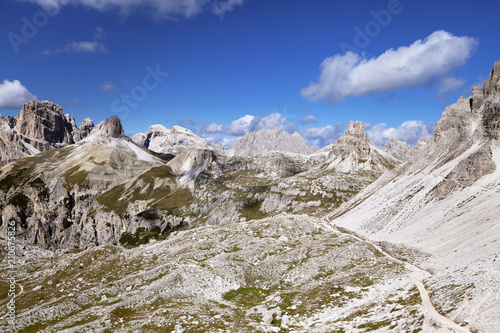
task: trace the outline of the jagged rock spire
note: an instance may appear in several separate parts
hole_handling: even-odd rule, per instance
[[[369,140],[367,135],[364,129],[363,125],[361,121],[353,121],[351,120],[346,131],[345,135],[348,135],[356,137],[356,138]]]
[[[104,126],[106,130],[106,133],[111,137],[115,138],[119,138],[124,137],[124,131],[119,117],[115,115],[106,119]]]

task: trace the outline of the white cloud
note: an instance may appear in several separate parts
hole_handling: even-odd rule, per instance
[[[307,124],[313,124],[317,123],[317,119],[313,116],[315,115],[308,115],[299,120],[299,123],[304,125]]]
[[[259,116],[254,119],[252,123],[251,131],[263,130],[267,130],[277,128],[281,130],[285,130],[291,133],[295,130],[295,125],[289,123],[286,117],[279,113],[272,113],[264,117]]]
[[[227,135],[234,136],[243,136],[247,131],[252,132],[257,131],[262,129],[267,130],[277,128],[281,130],[285,130],[291,133],[296,130],[296,126],[288,121],[286,117],[279,113],[272,113],[264,117],[262,116],[245,115],[245,116],[233,121],[231,124],[223,126],[222,132]]]
[[[212,134],[213,133],[218,133],[222,132],[223,126],[220,124],[219,124],[212,122],[200,122],[198,125],[199,128],[202,133]]]
[[[212,7],[212,12],[217,15],[222,19],[225,14],[225,13],[233,11],[236,6],[240,6],[243,4],[244,0],[228,0],[226,1],[216,1],[212,4],[211,9]]]
[[[231,124],[227,125],[224,127],[224,131],[227,135],[236,136],[240,136],[244,135],[247,131],[251,131],[250,130],[252,122],[255,118],[255,116],[251,115],[245,115],[245,116],[233,121]]]
[[[300,134],[307,140],[310,145],[316,145],[322,148],[326,146],[335,142],[339,137],[343,135],[345,129],[344,125],[338,122],[334,125],[336,126],[329,125],[322,127],[314,127],[303,130],[300,131]]]
[[[436,124],[432,122],[425,124],[421,121],[415,120],[411,120],[403,123],[399,126],[397,128],[391,127],[384,123],[377,124],[367,131],[369,137],[376,145],[383,146],[389,139],[394,138],[406,142],[413,146],[417,143],[420,138],[429,138],[433,135]]]
[[[38,97],[29,92],[27,88],[23,86],[19,80],[10,81],[5,79],[0,85],[0,109],[14,109],[21,108],[26,101],[32,100],[36,100]]]
[[[390,49],[378,57],[369,59],[349,51],[343,55],[338,55],[325,59],[321,65],[321,73],[318,82],[311,82],[308,87],[302,89],[301,93],[303,97],[311,101],[316,101],[324,99],[330,104],[336,102],[341,101],[346,97],[351,97],[393,91],[403,88],[411,88],[428,83],[433,80],[444,77],[455,68],[465,64],[477,46],[479,41],[470,37],[457,37],[445,31],[436,31],[423,40],[418,40],[409,46],[403,46],[396,49]]]
[[[185,17],[186,18],[192,17],[202,12],[207,8],[211,9],[213,13],[221,17],[226,13],[232,11],[234,8],[243,4],[244,0],[21,0],[36,3],[47,9],[58,11],[63,7],[69,5],[81,5],[85,7],[100,11],[118,11],[123,15],[128,15],[138,9],[148,9],[156,18],[166,18],[173,19]]]
[[[116,92],[118,90],[114,84],[108,81],[106,82],[105,82],[98,88],[102,91],[108,93],[112,92]]]

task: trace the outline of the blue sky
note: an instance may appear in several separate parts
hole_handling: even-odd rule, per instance
[[[0,111],[4,116],[17,114],[23,102],[30,99],[49,100],[59,104],[79,122],[88,116],[97,123],[114,114],[121,116],[126,133],[146,132],[150,125],[160,123],[168,128],[177,124],[191,129],[208,140],[229,144],[249,130],[279,127],[288,131],[299,130],[310,143],[322,146],[332,143],[344,130],[350,119],[365,122],[370,138],[381,145],[391,136],[413,143],[421,136],[429,136],[444,109],[461,95],[468,96],[473,85],[485,80],[496,60],[500,59],[500,44],[497,14],[500,10],[499,2],[403,0],[375,1],[285,0],[33,0],[25,1],[5,0],[0,3]]]

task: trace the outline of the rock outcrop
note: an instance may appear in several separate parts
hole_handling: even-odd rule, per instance
[[[248,156],[268,151],[275,151],[288,152],[307,155],[316,151],[317,149],[309,146],[302,136],[296,131],[292,134],[290,134],[286,131],[281,131],[277,128],[270,130],[266,130],[262,129],[252,133],[248,132],[238,141],[231,146],[229,150],[229,155],[234,156]]]
[[[66,145],[74,143],[73,133],[76,128],[74,118],[69,115],[65,116],[62,109],[59,105],[46,101],[29,101],[23,105],[23,108],[18,116],[16,116],[16,124],[14,128],[19,134],[27,138],[31,139],[31,144],[37,149],[41,151],[49,150],[51,145]]]
[[[0,150],[1,162],[4,163],[26,156],[31,156],[40,152],[63,147],[79,141],[88,135],[93,130],[93,121],[89,118],[85,119],[82,123],[80,128],[76,126],[75,119],[71,116],[67,114],[63,114],[62,108],[58,105],[48,101],[29,101],[24,104],[20,114],[15,117],[10,116],[6,118],[0,117]]]
[[[494,64],[494,68],[490,74],[488,81],[487,79],[484,86],[484,107],[483,116],[480,124],[484,127],[485,137],[498,140],[500,139],[500,61],[498,61]]]
[[[392,138],[383,146],[382,150],[402,161],[406,161],[410,156],[411,155],[412,147],[405,142],[399,140],[394,138]]]
[[[329,153],[328,157],[331,161],[331,167],[340,172],[347,173],[362,170],[371,170],[381,172],[392,169],[401,163],[391,155],[383,151],[374,144],[368,137],[361,122],[359,121],[350,121],[346,133],[333,144]]]
[[[227,151],[222,143],[217,144],[213,143],[211,143],[210,147],[213,151],[219,155],[227,155],[228,152]]]
[[[167,129],[162,124],[151,126],[147,133],[138,133],[133,136],[133,141],[137,144],[157,153],[170,154],[174,154],[183,153],[193,149],[210,149],[205,140],[201,138],[191,131],[185,128],[179,126],[175,126],[171,129]]]
[[[108,117],[105,121],[99,124],[95,127],[94,131],[97,132],[97,131],[102,132],[103,135],[113,138],[123,138],[125,137],[123,128],[121,122],[121,121],[118,116],[114,116]]]

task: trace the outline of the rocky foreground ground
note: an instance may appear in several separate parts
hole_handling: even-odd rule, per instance
[[[362,332],[380,329],[405,332],[454,332],[425,310],[418,290],[405,263],[386,256],[371,244],[358,240],[348,233],[330,226],[325,221],[302,215],[280,215],[262,220],[216,226],[207,226],[185,231],[174,231],[163,241],[127,249],[115,246],[103,246],[57,254],[27,245],[20,249],[17,282],[20,293],[17,299],[19,332],[278,332]],[[402,260],[421,261],[425,256],[421,253],[399,247],[388,250]],[[2,307],[8,299],[2,296]],[[5,263],[0,274],[7,271]],[[8,289],[4,282],[2,290]]]

